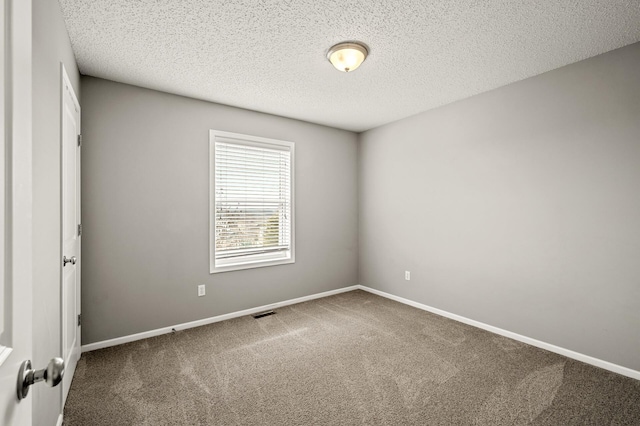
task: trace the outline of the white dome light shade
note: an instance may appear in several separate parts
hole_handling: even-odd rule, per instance
[[[366,58],[368,54],[368,50],[366,46],[357,42],[343,42],[332,47],[329,51],[327,55],[328,60],[332,63],[335,68],[343,72],[349,72],[358,68]]]

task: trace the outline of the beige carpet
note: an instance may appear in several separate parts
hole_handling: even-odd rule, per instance
[[[361,291],[352,292],[278,309],[277,314],[259,319],[244,317],[84,354],[78,365],[64,413],[64,425],[434,425],[640,425],[640,382]]]

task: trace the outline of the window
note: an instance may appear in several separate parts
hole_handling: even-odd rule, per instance
[[[294,207],[293,203],[294,143],[212,130],[210,134],[210,272],[213,273],[290,263],[294,263]]]

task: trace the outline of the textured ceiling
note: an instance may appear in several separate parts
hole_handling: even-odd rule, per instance
[[[60,0],[79,70],[84,74],[229,105],[280,115],[355,131],[362,131],[566,65],[640,40],[640,0],[428,0],[380,1],[370,0]],[[370,56],[358,70],[348,74],[335,71],[325,57],[327,50],[338,41],[363,40],[370,48]]]

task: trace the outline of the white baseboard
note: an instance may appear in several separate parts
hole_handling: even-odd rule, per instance
[[[359,285],[356,288],[420,309],[460,322],[503,336],[546,350],[601,368],[638,380],[640,380],[640,371],[638,371],[567,349],[531,338],[474,320],[426,305],[365,286]]]
[[[63,414],[60,414],[56,423],[56,426],[62,426],[63,422]]]
[[[116,338],[98,342],[82,345],[81,349],[82,353],[118,345],[131,342],[172,332],[174,330],[182,330],[201,326],[256,313],[274,309],[285,306],[304,302],[355,290],[360,287],[356,285],[302,297],[253,308],[212,317],[176,325],[161,328],[153,330]]]
[[[82,346],[82,353],[135,341],[168,333],[174,330],[183,330],[273,309],[359,289],[423,310],[500,335],[543,349],[638,380],[640,380],[640,371],[635,370],[538,340],[496,327],[436,308],[401,297],[361,285],[352,286],[262,306],[199,320],[112,339],[93,343]],[[62,424],[62,414],[57,423]]]

